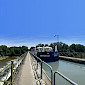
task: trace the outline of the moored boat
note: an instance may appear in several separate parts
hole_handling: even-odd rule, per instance
[[[58,51],[53,52],[53,51],[52,47],[47,47],[49,46],[45,47],[37,47],[36,49],[37,53],[36,51],[37,57],[38,57],[44,61],[47,62],[51,62],[59,60],[59,55]]]

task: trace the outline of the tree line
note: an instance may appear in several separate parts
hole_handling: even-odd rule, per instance
[[[5,56],[9,56],[10,57],[15,56],[19,56],[24,53],[28,51],[28,47],[26,46],[14,47],[16,46],[10,47],[5,46],[7,45],[1,45],[0,48],[0,57]]]
[[[37,47],[41,46],[39,47],[48,46],[49,46],[53,48],[53,52],[55,49],[56,44],[57,45],[58,53],[59,51],[60,55],[65,56],[74,57],[81,58],[85,58],[85,46],[80,44],[73,44],[69,45],[62,42],[57,42],[53,43],[49,44],[51,45],[45,44],[46,45],[42,44],[39,44],[35,46]]]

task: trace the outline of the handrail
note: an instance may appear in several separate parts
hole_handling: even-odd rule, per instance
[[[53,85],[53,70],[51,66],[45,62],[43,61],[38,57],[30,52],[28,52],[38,60],[41,62],[41,79],[42,77],[42,65],[43,63],[49,67],[51,71],[51,85]]]
[[[73,81],[62,74],[60,72],[56,71],[55,73],[54,71],[54,85],[55,85],[55,74],[57,73],[59,75],[67,81],[72,85],[79,85],[77,83],[73,82]]]
[[[27,54],[27,52],[23,54],[18,58],[14,60],[13,60],[5,66],[0,70],[0,74],[3,73],[2,76],[3,76],[1,80],[0,81],[0,85],[3,85],[5,81],[6,82],[10,82],[8,81],[6,81],[10,78],[11,78],[11,82],[10,80],[11,85],[13,85],[14,81],[13,83],[13,80],[15,76],[14,77],[15,69],[17,69],[18,68],[24,59],[26,54]],[[5,71],[6,71],[5,77],[4,75],[3,75]]]
[[[53,70],[51,66],[45,62],[43,61],[38,57],[30,52],[31,56],[32,55],[39,60],[50,68],[51,72],[51,85],[55,85],[55,75],[56,73],[66,80],[67,81],[72,85],[78,85],[78,84],[74,82],[59,72],[58,71],[54,72],[54,76],[53,74]],[[54,84],[53,81],[53,75],[54,77]],[[40,65],[42,66],[42,64]],[[42,69],[42,67],[40,68]],[[42,74],[41,73],[41,75],[42,75]]]

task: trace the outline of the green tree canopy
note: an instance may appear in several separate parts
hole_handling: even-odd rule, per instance
[[[15,56],[19,56],[24,53],[28,51],[28,47],[27,46],[17,47],[13,46],[15,47],[8,47],[4,45],[1,45],[0,48],[0,55],[3,56],[12,56],[10,57]]]

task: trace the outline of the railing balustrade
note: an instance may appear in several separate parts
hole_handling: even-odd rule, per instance
[[[13,85],[14,84],[14,80],[15,76],[18,71],[19,67],[25,58],[25,57],[27,53],[27,52],[21,55],[21,56],[16,59],[9,62],[8,63],[7,65],[0,69],[0,85],[8,84]],[[10,81],[7,80],[10,79]]]
[[[72,85],[78,85],[78,84],[74,82],[67,77],[62,74],[59,72],[58,71],[54,72],[53,71],[52,67],[48,64],[40,59],[40,58],[33,54],[35,53],[31,52],[30,53],[36,60],[38,65],[38,60],[41,64],[40,63],[41,67],[41,80],[43,75],[42,74],[42,70],[43,68],[42,67],[43,63],[49,67],[51,72],[51,85],[56,85],[55,82],[56,81],[55,78],[56,74],[58,74],[60,76]],[[53,73],[54,73],[54,74],[53,75]],[[53,76],[54,76],[54,77],[53,78]]]

